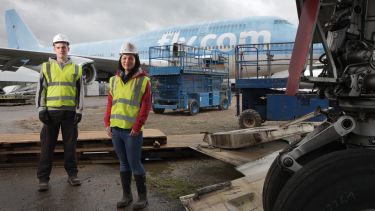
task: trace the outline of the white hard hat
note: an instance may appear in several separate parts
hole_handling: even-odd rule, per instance
[[[138,54],[138,51],[134,44],[129,42],[127,42],[123,44],[120,50],[120,55],[123,54]]]
[[[56,35],[53,37],[53,44],[59,42],[67,42],[65,43],[69,44],[69,40],[67,36],[63,34],[60,33]]]

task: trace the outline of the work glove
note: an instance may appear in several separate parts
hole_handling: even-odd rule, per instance
[[[49,123],[49,119],[48,112],[46,109],[42,109],[44,110],[39,111],[39,119],[42,123],[47,124]]]
[[[82,114],[80,113],[76,113],[74,119],[73,123],[76,124],[77,124],[81,121],[82,117]]]

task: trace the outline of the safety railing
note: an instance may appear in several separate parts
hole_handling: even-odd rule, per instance
[[[237,45],[235,49],[235,78],[237,79],[258,77],[270,77],[275,73],[288,70],[289,65],[294,45],[294,42],[281,42],[279,43],[249,44]],[[319,56],[324,53],[323,49],[321,45],[314,45],[312,48],[312,57],[310,56],[308,57],[312,60],[308,63],[312,64],[318,60]]]
[[[202,71],[212,73],[218,72],[225,73],[229,74],[228,66],[229,60],[229,55],[225,53],[215,50],[212,51],[197,47],[185,45],[186,44],[176,44],[171,45],[155,46],[149,48],[149,65],[152,66],[151,64],[156,63],[155,61],[159,61],[161,63],[165,66],[172,67],[179,67],[182,71],[197,72]]]

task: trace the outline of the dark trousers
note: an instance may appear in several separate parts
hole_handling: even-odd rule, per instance
[[[77,176],[78,170],[77,171],[76,152],[76,146],[78,134],[78,130],[77,125],[73,123],[75,116],[75,111],[54,110],[48,111],[49,119],[48,124],[44,124],[40,134],[41,148],[40,160],[38,166],[37,176],[40,181],[49,181],[52,168],[52,162],[54,151],[59,133],[60,127],[61,127],[63,141],[64,147],[64,166],[66,171],[69,176]]]

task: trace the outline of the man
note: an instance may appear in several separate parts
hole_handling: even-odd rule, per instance
[[[82,67],[74,64],[68,55],[69,49],[69,41],[66,35],[58,34],[53,39],[53,47],[56,57],[54,58],[49,58],[49,61],[42,64],[36,97],[36,103],[39,113],[39,118],[43,125],[40,136],[41,140],[41,149],[40,160],[38,165],[37,176],[39,180],[39,191],[47,191],[49,187],[50,174],[52,169],[52,159],[60,128],[61,128],[64,148],[64,166],[68,176],[68,182],[73,186],[79,186],[81,183],[77,176],[76,147],[78,132],[77,124],[81,121],[83,107],[84,87],[82,73]]]

